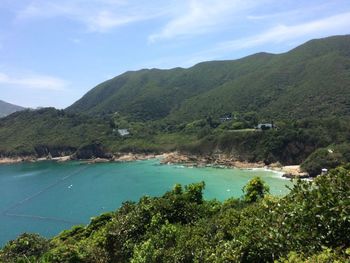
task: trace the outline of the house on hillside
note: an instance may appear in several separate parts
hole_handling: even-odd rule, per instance
[[[275,128],[274,123],[259,123],[256,127],[256,129],[262,130],[273,129]]]
[[[128,130],[129,129],[118,129],[118,134],[119,132],[120,136],[124,136],[123,137],[131,134],[130,133]]]
[[[232,119],[232,115],[230,114],[226,114],[220,117],[220,122],[222,122],[231,121]]]

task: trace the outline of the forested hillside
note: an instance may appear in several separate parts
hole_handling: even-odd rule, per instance
[[[151,69],[125,73],[112,79],[100,84],[67,109],[70,112],[83,112],[99,115],[118,111],[124,115],[137,120],[153,120],[167,117],[178,122],[199,119],[208,116],[217,117],[228,112],[255,112],[259,115],[266,118],[293,118],[341,116],[350,115],[350,35],[345,35],[310,41],[286,53],[277,55],[264,53],[260,53],[237,60],[204,62],[187,69],[178,68],[167,70]]]
[[[197,120],[189,123],[173,124],[163,120],[144,122],[131,122],[121,115],[114,114],[97,117],[89,115],[76,114],[52,108],[46,108],[38,110],[29,110],[15,113],[7,117],[0,119],[0,157],[30,156],[34,158],[52,156],[73,155],[80,159],[88,159],[96,157],[112,158],[112,154],[129,153],[158,153],[176,151],[197,156],[213,156],[217,154],[224,154],[240,161],[273,163],[278,162],[285,165],[306,163],[302,166],[313,176],[319,174],[322,168],[332,168],[350,161],[350,119],[345,117],[339,118],[311,118],[299,120],[283,120],[274,122],[278,128],[269,130],[245,129],[247,127],[254,127],[258,120],[252,114],[245,114],[234,120],[223,122],[210,118]],[[117,131],[122,128],[130,132],[129,136],[121,136]]]
[[[53,156],[59,156],[63,154],[72,154],[81,146],[87,142],[97,141],[104,136],[109,124],[102,120],[98,120],[94,118],[71,114],[67,114],[63,111],[52,108],[45,108],[38,110],[26,110],[21,112],[17,112],[0,120],[0,155],[3,154],[11,156],[22,155],[22,156],[31,155],[45,156],[50,153]]]

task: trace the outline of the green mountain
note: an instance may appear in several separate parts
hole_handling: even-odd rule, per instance
[[[65,110],[58,110],[51,108],[21,111],[0,119],[0,156],[57,156],[71,154],[85,158],[108,155],[108,153],[127,152],[167,152],[176,150],[206,156],[224,153],[243,161],[272,163],[278,161],[284,164],[299,164],[304,162],[316,149],[324,148],[310,157],[304,167],[313,174],[319,173],[319,167],[334,167],[348,160],[347,151],[350,140],[350,35],[332,37],[311,41],[286,53],[278,55],[260,53],[238,60],[205,62],[188,69],[177,68],[170,70],[151,69],[125,73],[101,84],[87,93],[84,97]],[[260,121],[273,119],[278,128],[263,132],[253,129]],[[218,118],[225,113],[235,113],[233,120],[221,123]],[[335,149],[337,158],[323,154],[328,149]],[[124,137],[120,135],[118,129],[128,129],[130,135]]]
[[[14,112],[23,110],[26,109],[20,106],[14,105],[1,100],[0,101],[0,118],[3,117],[4,117]]]
[[[154,120],[166,117],[179,122],[198,119],[208,116],[217,117],[228,112],[257,112],[259,116],[267,118],[292,118],[342,116],[350,114],[350,35],[344,35],[312,40],[286,53],[276,55],[265,53],[260,53],[236,60],[226,61],[215,61],[200,63],[188,69],[178,68],[167,70],[153,69],[128,72],[102,83],[94,88],[67,109],[70,112],[82,112],[95,115],[118,112],[132,119],[141,120]]]

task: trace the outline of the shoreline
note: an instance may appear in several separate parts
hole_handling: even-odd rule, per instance
[[[112,158],[108,159],[104,158],[78,159],[80,161],[90,164],[113,162],[128,162],[140,160],[146,160],[159,158],[161,164],[180,164],[189,167],[204,167],[225,168],[250,169],[265,169],[277,173],[282,177],[287,179],[302,178],[310,178],[307,173],[301,171],[300,165],[292,165],[284,166],[278,163],[267,165],[262,162],[251,163],[243,161],[239,161],[232,157],[222,154],[218,154],[214,156],[200,156],[183,154],[178,152],[168,152],[170,153],[154,154],[145,154],[123,153],[115,153]],[[78,160],[71,156],[50,157],[50,156],[38,158],[34,156],[26,156],[24,157],[12,157],[14,158],[6,157],[0,158],[0,165],[21,163],[24,162],[31,162],[50,161],[63,162]]]
[[[87,163],[96,163],[119,162],[128,162],[140,160],[145,160],[157,158],[162,158],[167,154],[144,154],[122,153],[116,153],[113,157],[109,159],[105,158],[101,158],[97,157],[98,158],[84,159],[78,159],[74,158],[70,155],[57,157],[52,157],[48,156],[39,158],[34,156],[9,157],[0,157],[0,165],[12,164],[30,162],[35,163],[33,162],[51,161],[60,162],[75,161],[79,161]]]
[[[171,153],[167,153],[161,161],[162,164],[179,164],[187,166],[196,167],[203,167],[226,168],[251,169],[263,169],[277,173],[282,177],[286,179],[293,179],[298,178],[303,179],[310,178],[308,174],[302,171],[301,170],[300,165],[290,165],[284,166],[279,163],[274,163],[267,165],[262,162],[258,162],[254,163],[243,161],[239,161],[232,157],[222,154],[207,157],[181,154],[177,152],[173,152]]]

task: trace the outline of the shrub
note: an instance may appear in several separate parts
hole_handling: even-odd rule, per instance
[[[260,199],[265,197],[264,196],[268,193],[269,193],[269,186],[259,177],[254,177],[253,179],[249,181],[247,185],[243,188],[244,196],[244,200],[248,202],[255,202]]]
[[[23,233],[16,239],[7,243],[4,247],[0,252],[0,262],[5,262],[9,263],[14,262],[21,260],[25,261],[26,258],[32,258],[36,259],[43,255],[49,248],[49,243],[46,239],[42,237],[37,234],[33,234]]]

